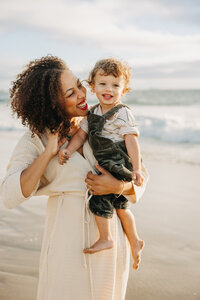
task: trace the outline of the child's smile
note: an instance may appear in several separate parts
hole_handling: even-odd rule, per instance
[[[103,96],[105,100],[110,100],[113,96],[109,94],[105,94],[101,95]]]

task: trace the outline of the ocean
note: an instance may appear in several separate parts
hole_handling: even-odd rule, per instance
[[[132,91],[123,98],[123,102],[132,108],[140,131],[140,136],[139,141],[141,145],[141,150],[144,156],[152,157],[156,160],[166,160],[200,165],[200,90],[140,90],[136,91]],[[9,95],[4,91],[0,91],[0,134],[4,132],[24,131],[25,129],[16,118],[12,116],[9,104]],[[97,102],[94,97],[90,93],[88,96],[88,104],[91,105]]]

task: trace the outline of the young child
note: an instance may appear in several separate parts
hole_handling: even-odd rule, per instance
[[[120,103],[121,97],[129,90],[130,72],[130,67],[124,63],[112,58],[98,61],[90,73],[88,82],[92,90],[97,96],[99,103],[90,109],[88,116],[81,123],[80,128],[68,144],[66,148],[59,151],[59,161],[62,165],[85,141],[87,136],[94,155],[99,165],[107,170],[118,179],[125,181],[133,181],[137,185],[141,185],[143,181],[143,177],[141,173],[141,160],[139,146],[137,139],[139,133],[135,123],[135,119],[130,108]],[[133,268],[137,270],[140,260],[140,254],[144,245],[143,241],[139,239],[136,229],[134,217],[128,208],[128,200],[122,195],[123,189],[119,195],[112,194],[100,196],[94,195],[90,198],[89,206],[95,217],[99,233],[99,239],[90,248],[84,249],[84,253],[93,253],[114,247],[110,229],[110,223],[109,218],[111,218],[115,209],[121,221],[124,230],[130,243],[133,260]]]

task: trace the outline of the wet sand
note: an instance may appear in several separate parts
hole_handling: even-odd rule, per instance
[[[181,164],[146,161],[151,174],[151,178],[145,196],[133,209],[135,215],[137,226],[140,236],[144,239],[146,244],[143,253],[141,266],[137,272],[131,270],[130,274],[126,300],[151,300],[155,299],[162,300],[185,300],[200,299],[200,241],[199,237],[200,227],[200,186],[199,182],[200,174],[200,168],[195,166]]]

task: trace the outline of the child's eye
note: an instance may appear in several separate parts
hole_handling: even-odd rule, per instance
[[[100,85],[105,85],[105,83],[103,82],[101,82]]]
[[[114,84],[114,87],[119,87],[119,85],[118,84]]]

